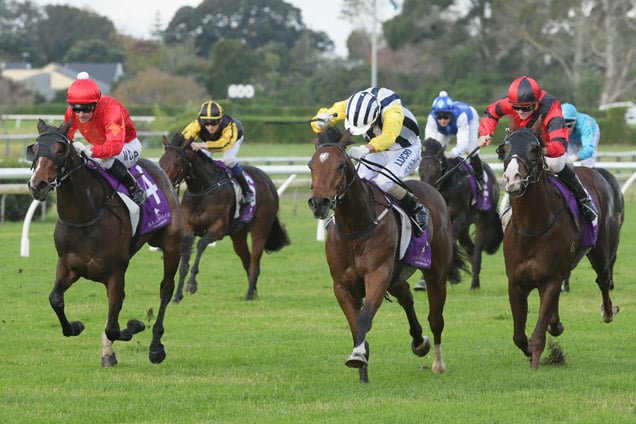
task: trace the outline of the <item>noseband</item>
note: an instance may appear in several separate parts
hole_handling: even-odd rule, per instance
[[[330,200],[330,209],[335,210],[336,206],[342,203],[344,197],[351,187],[355,179],[351,177],[351,181],[347,181],[346,171],[347,172],[346,160],[339,169],[342,175],[341,176],[334,198]],[[341,144],[337,143],[325,143],[317,146],[316,150],[317,150],[323,147],[330,147],[328,146],[336,147],[346,158],[346,153],[343,148]]]
[[[56,178],[51,182],[46,182],[53,191],[55,189],[73,173],[84,166],[84,161],[73,167],[71,159],[73,147],[72,144],[66,135],[59,131],[51,128],[46,130],[39,134],[34,145],[37,145],[37,153],[33,156],[31,169],[34,170],[37,160],[42,157],[45,157],[53,162],[58,171]],[[58,157],[53,148],[58,143],[66,145],[66,150],[62,157]],[[62,140],[42,140],[46,136],[54,136]]]

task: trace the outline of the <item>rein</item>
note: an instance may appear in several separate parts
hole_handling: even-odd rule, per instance
[[[172,145],[166,145],[165,148],[175,150],[180,154],[182,163],[178,177],[175,181],[174,187],[177,188],[184,180],[189,181],[196,179],[192,173],[194,167],[193,163],[189,160],[183,147]],[[230,176],[224,172],[224,176],[213,184],[208,187],[204,190],[199,192],[194,192],[187,188],[185,192],[194,197],[203,197],[219,189],[223,186],[231,182]]]
[[[80,162],[74,165],[72,160],[74,156],[71,152],[74,148],[67,136],[60,131],[47,129],[36,138],[36,142],[40,148],[46,146],[47,150],[45,154],[41,154],[39,150],[33,159],[32,170],[35,166],[36,160],[41,157],[45,157],[52,161],[59,171],[54,181],[47,184],[54,191],[66,181],[74,174],[82,169],[86,169],[87,161],[86,157],[79,156]],[[102,205],[98,208],[94,218],[86,222],[78,223],[67,222],[58,216],[58,222],[69,228],[81,228],[91,226],[100,220],[104,215],[107,209],[112,211],[112,200],[117,192],[113,191],[110,195],[107,195]],[[67,146],[67,150],[61,158],[57,158],[53,150],[53,146],[58,143],[63,143]],[[60,137],[62,141],[56,140],[50,143],[42,144],[41,137],[45,135]],[[100,184],[104,185],[100,178],[99,180]]]

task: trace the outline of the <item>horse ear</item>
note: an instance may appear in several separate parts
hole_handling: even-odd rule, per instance
[[[163,134],[162,137],[162,143],[164,146],[168,146],[169,145],[169,141],[165,134]]]
[[[351,140],[351,132],[347,129],[342,136],[340,140],[340,143],[344,149],[345,148],[350,144],[352,143]]]
[[[38,133],[41,133],[46,129],[47,125],[44,120],[40,119],[38,119],[37,125]]]
[[[68,133],[69,128],[71,127],[72,121],[73,118],[70,118],[69,120],[59,127],[59,130],[65,135],[69,134]]]

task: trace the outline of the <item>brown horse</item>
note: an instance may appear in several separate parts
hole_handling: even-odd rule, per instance
[[[311,172],[312,190],[308,204],[315,218],[325,219],[330,211],[334,210],[334,219],[329,225],[326,238],[326,256],[333,282],[335,295],[349,323],[353,340],[353,351],[346,361],[347,366],[359,369],[360,382],[368,382],[367,367],[370,353],[366,337],[371,328],[373,318],[388,293],[395,297],[406,313],[412,339],[411,347],[414,354],[421,357],[427,354],[430,349],[429,337],[424,337],[414,307],[414,299],[407,280],[417,269],[400,259],[401,221],[395,206],[377,186],[359,177],[353,164],[345,152],[350,136],[348,131],[343,137],[336,128],[331,127],[317,137],[316,150],[309,163]],[[422,267],[421,271],[428,282],[429,323],[434,337],[434,356],[432,372],[443,373],[446,367],[442,357],[441,341],[444,324],[443,312],[446,296],[446,282],[450,272],[464,266],[463,260],[453,239],[450,218],[443,198],[431,185],[410,179],[405,185],[429,208],[430,216],[428,229],[430,236],[431,264],[429,268]]]
[[[185,180],[187,188],[180,203],[186,222],[181,251],[181,262],[179,280],[173,302],[178,303],[183,297],[183,284],[188,271],[192,248],[195,236],[199,236],[196,258],[190,272],[190,277],[186,287],[186,292],[195,293],[198,285],[196,280],[202,255],[208,244],[223,239],[227,234],[231,237],[234,250],[241,260],[242,265],[248,276],[248,288],[245,300],[252,300],[257,291],[257,283],[260,272],[260,263],[263,252],[271,253],[277,251],[290,244],[288,234],[278,218],[279,200],[276,188],[269,176],[258,168],[250,166],[242,167],[254,181],[256,204],[253,218],[247,223],[237,218],[236,195],[228,169],[221,167],[202,152],[195,152],[191,147],[191,139],[186,140],[181,133],[176,133],[170,142],[164,135],[163,140],[165,151],[160,159],[159,163],[174,185],[179,185]],[[248,234],[251,234],[251,254],[247,242]]]
[[[472,275],[471,290],[478,289],[480,285],[480,275],[483,251],[492,255],[499,249],[503,239],[503,231],[497,208],[497,203],[499,199],[499,188],[495,174],[487,163],[483,163],[483,167],[488,177],[487,182],[490,193],[489,210],[482,210],[478,209],[471,191],[470,177],[466,169],[459,165],[460,158],[452,159],[445,158],[444,148],[437,140],[428,138],[424,141],[422,157],[419,169],[420,179],[432,185],[436,186],[446,201],[453,224],[453,233],[470,258]],[[474,223],[474,240],[471,234],[471,227]]]
[[[530,359],[532,369],[537,370],[546,341],[546,331],[556,337],[564,331],[559,315],[558,306],[562,281],[586,254],[597,275],[596,282],[602,294],[602,320],[607,323],[613,320],[619,308],[612,305],[609,292],[619,240],[619,232],[623,217],[611,186],[601,174],[591,168],[579,167],[575,170],[598,207],[598,236],[595,243],[589,243],[582,235],[584,220],[574,217],[568,210],[568,202],[559,189],[549,180],[540,142],[533,132],[524,128],[512,132],[498,148],[499,157],[504,160],[503,186],[511,199],[511,216],[504,235],[504,255],[510,304],[514,323],[514,343]],[[528,310],[528,295],[534,288],[538,289],[540,304],[537,322],[529,341],[525,333]]]
[[[64,311],[64,293],[81,277],[105,284],[109,303],[108,316],[103,336],[102,367],[111,367],[117,364],[117,358],[111,347],[114,341],[130,341],[135,333],[144,330],[144,323],[138,320],[130,320],[126,329],[120,330],[118,319],[124,298],[125,274],[131,258],[145,243],[163,249],[163,277],[160,288],[160,306],[153,329],[153,336],[149,351],[150,362],[161,363],[167,355],[161,341],[164,330],[163,323],[166,309],[174,290],[174,279],[180,258],[179,250],[183,229],[183,217],[180,210],[178,199],[165,173],[155,163],[142,158],[136,163],[153,179],[157,189],[163,193],[169,206],[170,218],[163,227],[144,233],[139,231],[133,236],[134,229],[125,203],[95,169],[89,167],[86,159],[78,155],[67,137],[70,122],[59,127],[48,126],[40,119],[37,126],[39,134],[35,144],[28,147],[27,156],[33,159],[33,173],[28,185],[34,199],[42,201],[56,188],[58,220],[55,228],[54,239],[58,255],[55,284],[49,298],[50,303],[58,317],[65,336],[77,336],[85,329],[81,321],[68,321]]]

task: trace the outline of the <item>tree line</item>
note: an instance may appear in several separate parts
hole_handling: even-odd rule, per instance
[[[333,54],[334,44],[328,34],[308,28],[299,9],[283,0],[203,0],[196,7],[181,7],[164,28],[158,22],[151,39],[141,40],[119,34],[110,20],[91,11],[64,5],[47,5],[40,8],[31,1],[0,0],[0,62],[28,61],[36,68],[51,62],[123,62],[126,75],[110,93],[129,105],[193,105],[211,97],[224,99],[230,84],[247,83],[254,85],[256,95],[249,103],[273,107],[286,105],[313,106],[327,105],[369,85],[372,13],[374,0],[344,0],[342,14],[354,20],[355,30],[347,37],[348,58],[341,58]],[[505,94],[508,84],[520,75],[533,75],[545,89],[564,101],[572,102],[582,109],[595,109],[601,104],[634,99],[636,77],[636,0],[469,0],[458,2],[451,0],[404,0],[397,16],[382,23],[377,53],[378,83],[397,91],[407,104],[429,105],[440,90],[447,90],[453,98],[478,105],[484,105]],[[0,77],[0,105],[13,106],[43,100],[26,94]],[[64,93],[60,93],[56,101],[64,101]]]

